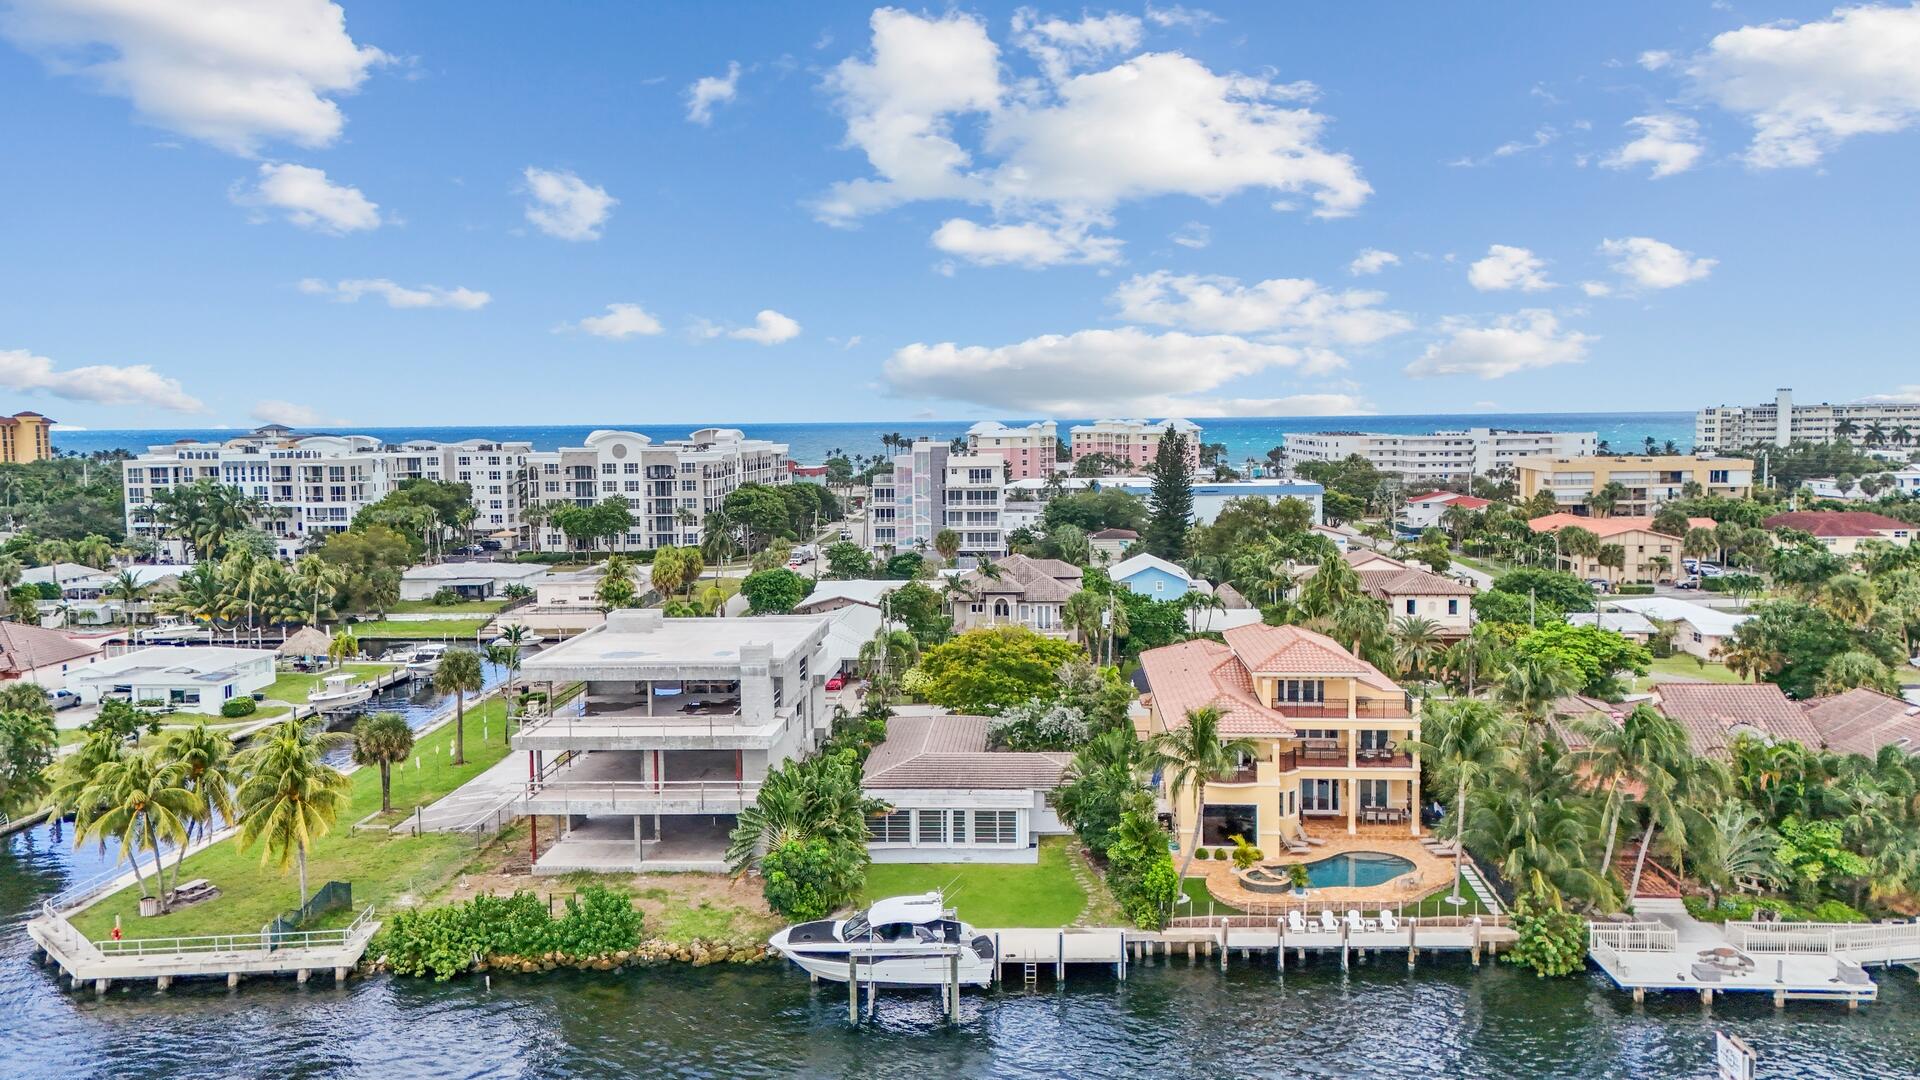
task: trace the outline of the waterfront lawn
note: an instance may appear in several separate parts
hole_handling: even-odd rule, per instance
[[[1068,861],[1068,837],[1045,837],[1040,842],[1038,863],[1030,864],[887,863],[870,865],[864,890],[857,904],[862,907],[881,898],[944,890],[948,901],[963,921],[983,928],[1048,928],[1065,926],[1075,921],[1087,903],[1086,893],[1076,881]]]
[[[1748,681],[1718,662],[1702,662],[1690,654],[1678,653],[1668,657],[1656,658],[1652,661],[1648,675],[1634,679],[1634,690],[1643,691],[1658,681],[1671,677],[1695,681],[1739,684]]]
[[[382,620],[353,623],[349,628],[357,639],[439,640],[454,639],[474,640],[480,631],[491,621],[490,617],[456,618],[420,620]]]
[[[1182,893],[1191,903],[1177,904],[1176,917],[1201,917],[1209,915],[1232,915],[1243,914],[1242,910],[1217,899],[1211,894],[1204,876],[1190,876],[1182,879]]]
[[[274,682],[260,691],[266,698],[298,705],[306,704],[307,696],[328,675],[336,673],[336,669],[328,668],[322,671],[308,673],[291,671],[280,673]],[[340,670],[361,676],[359,682],[365,682],[387,674],[396,665],[371,663],[348,663]],[[264,710],[259,710],[249,718],[258,718]]]
[[[383,829],[348,835],[349,824],[376,812],[380,805],[379,770],[364,767],[352,773],[352,796],[330,833],[316,841],[307,858],[309,887],[314,890],[331,879],[350,882],[356,908],[372,903],[384,911],[438,891],[473,857],[470,839],[438,832],[420,837],[392,836]],[[298,881],[292,866],[284,874],[273,865],[261,865],[264,843],[243,852],[231,838],[187,858],[179,880],[205,878],[223,891],[217,899],[163,916],[142,919],[137,913],[139,889],[129,887],[72,916],[74,924],[92,939],[107,938],[118,915],[128,938],[256,932],[276,916],[298,906]],[[497,699],[467,712],[466,765],[451,765],[451,723],[418,742],[414,757],[392,771],[392,799],[397,818],[438,799],[503,758],[509,750],[499,737],[504,709]],[[314,928],[350,922],[352,912],[337,912]],[[481,717],[485,716],[495,737],[485,743],[479,738]]]
[[[498,614],[509,601],[499,599],[464,601],[452,604],[438,604],[430,600],[399,601],[389,607],[388,614],[419,614],[473,616],[484,614]]]

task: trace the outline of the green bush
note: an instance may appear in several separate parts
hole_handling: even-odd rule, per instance
[[[1213,850],[1213,858],[1218,861],[1225,862],[1232,859],[1232,854],[1230,850],[1226,848],[1217,848]]]
[[[1717,906],[1710,906],[1704,897],[1688,896],[1682,901],[1690,915],[1702,921],[1716,923],[1753,921],[1764,913],[1784,921],[1805,922],[1862,923],[1869,921],[1868,916],[1841,901],[1829,899],[1811,907],[1780,897],[1721,896]]]
[[[476,959],[503,956],[535,956],[556,952],[569,959],[585,959],[636,946],[644,919],[625,892],[589,885],[567,901],[565,914],[556,919],[536,894],[523,890],[506,899],[483,894],[468,901],[429,909],[396,912],[385,925],[380,948],[395,974],[446,981],[470,968]]]
[[[1615,587],[1614,592],[1618,595],[1652,595],[1655,591],[1654,585],[1646,583],[1624,583]]]
[[[1550,905],[1536,899],[1523,897],[1512,920],[1518,937],[1513,947],[1504,957],[1507,962],[1530,967],[1541,977],[1569,975],[1584,968],[1589,938],[1587,921],[1556,905]]]
[[[1194,850],[1194,859],[1203,861],[1211,859],[1210,851],[1203,847],[1199,847]]]
[[[222,717],[231,719],[249,716],[256,712],[257,708],[256,702],[250,697],[239,697],[228,700],[222,704],[220,712]]]
[[[514,562],[548,565],[554,565],[580,561],[582,557],[579,553],[570,552],[528,551],[516,553],[513,558]]]
[[[860,876],[852,852],[838,848],[820,836],[805,840],[790,840],[772,849],[761,859],[760,870],[764,880],[763,894],[770,908],[784,916],[803,921],[823,918],[833,910],[836,898],[844,892],[843,883]]]

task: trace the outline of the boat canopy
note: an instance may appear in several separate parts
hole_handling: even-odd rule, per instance
[[[888,898],[875,901],[868,910],[865,917],[867,923],[875,927],[901,923],[923,924],[942,919],[944,913],[942,895],[937,890],[923,894]]]

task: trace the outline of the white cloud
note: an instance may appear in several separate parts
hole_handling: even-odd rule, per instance
[[[524,208],[527,220],[550,236],[571,241],[597,240],[612,208],[619,202],[601,187],[588,184],[570,171],[552,171],[530,166],[522,172],[533,201]]]
[[[1604,254],[1615,257],[1612,268],[1639,287],[1658,289],[1670,288],[1706,278],[1718,261],[1710,258],[1694,258],[1692,254],[1660,241],[1643,236],[1604,240],[1598,249]]]
[[[1299,103],[1313,95],[1312,84],[1279,82],[1266,75],[1220,74],[1178,53],[1145,53],[1100,69],[1100,56],[1129,47],[1137,23],[1091,20],[1069,23],[1020,17],[1014,43],[1039,49],[1047,78],[1002,83],[1000,51],[981,20],[960,12],[932,18],[883,7],[873,13],[871,56],[845,59],[826,79],[846,123],[846,145],[865,153],[874,175],[834,184],[814,207],[821,220],[840,225],[900,204],[925,200],[958,200],[992,207],[997,218],[1105,226],[1118,204],[1173,193],[1213,200],[1247,190],[1310,196],[1320,216],[1340,216],[1354,211],[1372,191],[1350,158],[1320,145],[1326,117]]]
[[[694,336],[709,339],[722,337],[753,342],[769,346],[784,343],[798,336],[802,329],[797,321],[772,309],[764,309],[757,314],[753,325],[742,327],[728,327],[701,320],[694,327]]]
[[[277,424],[295,428],[309,428],[342,425],[348,421],[326,415],[314,407],[276,399],[259,401],[250,412],[251,418],[264,424]]]
[[[1071,23],[1057,17],[1044,18],[1030,8],[1020,8],[1012,16],[1012,42],[1034,57],[1048,77],[1057,83],[1075,69],[1096,63],[1110,53],[1129,51],[1139,45],[1142,27],[1139,19],[1126,14],[1111,14],[1104,16],[1083,15],[1080,21]]]
[[[1592,280],[1581,282],[1581,288],[1586,296],[1593,298],[1600,298],[1610,296],[1613,291],[1612,286],[1604,282]]]
[[[704,125],[710,124],[714,108],[719,105],[732,103],[736,99],[737,89],[741,68],[739,62],[729,62],[726,75],[702,77],[689,86],[687,93],[687,120]]]
[[[1146,20],[1161,28],[1182,27],[1196,32],[1209,26],[1223,22],[1221,18],[1210,11],[1175,4],[1160,9],[1148,4],[1145,13]]]
[[[1638,137],[1620,147],[1600,161],[1605,168],[1624,169],[1642,163],[1652,164],[1651,177],[1656,179],[1683,172],[1693,167],[1704,152],[1704,147],[1698,140],[1699,124],[1691,118],[1670,114],[1655,114],[1631,118],[1626,125],[1639,130]]]
[[[1657,71],[1670,65],[1674,59],[1673,53],[1665,50],[1648,50],[1640,53],[1637,59],[1639,66],[1649,71]]]
[[[659,335],[664,329],[658,319],[636,303],[611,303],[606,306],[606,312],[600,315],[585,317],[572,324],[562,324],[557,330],[576,330],[593,336],[614,340],[623,340],[637,336]]]
[[[185,392],[178,380],[161,375],[148,365],[93,365],[57,370],[51,359],[20,349],[0,350],[0,388],[19,393],[40,393],[70,401],[107,405],[127,405],[186,413],[206,413],[205,403]]]
[[[1511,315],[1499,316],[1484,326],[1465,318],[1444,319],[1439,328],[1446,337],[1432,344],[1404,370],[1411,376],[1471,375],[1483,379],[1497,379],[1518,372],[1584,362],[1590,341],[1594,340],[1590,335],[1562,329],[1555,314],[1543,309],[1527,309]]]
[[[1170,240],[1177,245],[1191,249],[1205,249],[1211,242],[1211,231],[1208,225],[1198,222],[1188,222],[1169,236]]]
[[[1813,165],[1846,138],[1861,134],[1898,132],[1920,117],[1920,3],[1903,7],[1867,5],[1836,9],[1831,19],[1796,25],[1788,22],[1744,27],[1718,35],[1684,68],[1698,94],[1728,110],[1744,115],[1756,131],[1745,160],[1760,168]]]
[[[383,223],[379,208],[356,187],[333,183],[322,169],[286,163],[264,163],[259,166],[257,183],[251,188],[236,184],[228,194],[234,203],[261,211],[278,210],[292,223],[303,228],[336,235],[375,229]]]
[[[1037,223],[982,225],[965,219],[955,218],[945,221],[932,235],[931,241],[937,249],[979,265],[1015,265],[1032,268],[1071,263],[1095,264],[1118,262],[1122,242],[1116,238],[1088,236],[1084,227],[1070,225],[1053,227]]]
[[[1468,279],[1474,288],[1481,291],[1497,291],[1517,289],[1523,291],[1540,291],[1556,287],[1546,277],[1544,260],[1536,257],[1530,249],[1494,243],[1489,248],[1487,256],[1472,263],[1469,268]]]
[[[1117,287],[1111,299],[1126,320],[1203,332],[1269,335],[1276,341],[1323,348],[1370,344],[1413,328],[1413,322],[1403,315],[1380,307],[1385,294],[1367,290],[1332,291],[1309,279],[1272,279],[1244,285],[1232,277],[1173,274],[1165,270],[1131,278]],[[1337,366],[1344,361],[1333,355],[1324,366]]]
[[[1274,369],[1296,369],[1310,373],[1326,370],[1327,357],[1286,345],[1258,343],[1233,335],[1191,335],[1178,332],[1158,333],[1127,327],[1037,337],[999,347],[914,343],[898,350],[883,365],[883,382],[898,396],[967,402],[1013,415],[1203,414],[1229,400],[1205,396],[1228,381]],[[1269,407],[1275,399],[1257,399]]]
[[[1920,402],[1920,384],[1909,384],[1897,387],[1890,393],[1868,395],[1858,398],[1859,401],[1873,403],[1899,403]]]
[[[371,295],[384,299],[389,307],[400,309],[427,308],[447,308],[461,310],[479,310],[492,300],[489,293],[463,287],[447,288],[431,285],[412,287],[402,286],[388,279],[347,279],[331,284],[320,279],[308,278],[301,281],[298,287],[305,294],[327,296],[339,302],[356,302],[363,296]]]
[[[1349,273],[1356,276],[1377,274],[1388,266],[1397,265],[1401,262],[1400,257],[1391,252],[1372,248],[1362,250],[1348,266]]]
[[[217,3],[195,0],[14,0],[0,17],[0,34],[41,55],[55,72],[81,75],[109,94],[127,98],[144,121],[238,154],[251,155],[267,140],[284,140],[308,147],[328,146],[338,138],[345,120],[333,97],[355,91],[374,65],[390,59],[376,48],[356,44],[347,33],[343,10],[328,0],[263,0]]]

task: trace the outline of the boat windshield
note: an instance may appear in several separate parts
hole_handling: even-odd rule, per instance
[[[860,913],[845,921],[842,927],[842,941],[853,941],[868,937],[871,931],[871,927],[867,920],[865,913]]]

